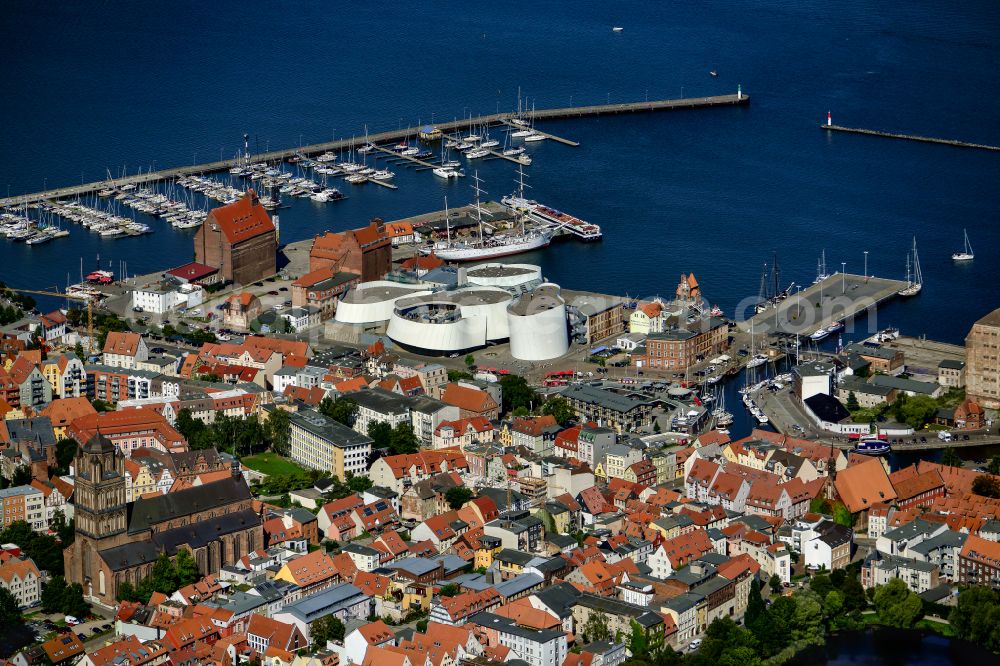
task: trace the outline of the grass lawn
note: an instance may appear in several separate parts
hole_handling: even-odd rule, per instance
[[[954,629],[949,625],[931,618],[922,618],[915,626],[919,629],[925,629],[947,637],[951,637],[955,635]]]
[[[263,453],[241,458],[241,462],[249,468],[267,475],[305,473],[305,469],[289,459],[270,452]]]
[[[927,630],[946,637],[951,637],[955,635],[953,629],[949,624],[926,617],[921,619],[914,625],[914,629],[920,629]],[[865,624],[871,626],[881,626],[877,613],[863,614],[862,619]]]

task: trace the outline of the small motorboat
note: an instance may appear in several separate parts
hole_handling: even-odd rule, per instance
[[[880,439],[862,439],[853,448],[854,452],[859,454],[879,456],[891,453],[891,446],[887,441]]]
[[[820,328],[809,336],[810,340],[815,341],[820,341],[824,339],[831,334],[824,328]]]
[[[712,70],[708,73],[713,77],[717,77],[718,75],[717,71],[716,70]]]
[[[612,31],[617,33],[623,31],[623,27],[615,26],[612,29]]]

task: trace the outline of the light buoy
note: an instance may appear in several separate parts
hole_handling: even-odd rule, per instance
[[[832,116],[830,111],[828,111],[827,122],[827,126],[832,126]]]

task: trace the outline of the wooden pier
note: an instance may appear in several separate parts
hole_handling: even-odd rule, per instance
[[[535,110],[532,117],[537,121],[635,113],[749,105],[750,98],[746,93],[720,96],[569,107]],[[226,171],[234,164],[233,158],[201,164],[162,169],[115,179],[117,185],[135,184],[139,185],[178,177]],[[41,201],[92,194],[108,186],[108,179],[93,182],[57,188],[0,199],[0,208],[34,203]],[[251,158],[256,162],[277,162],[296,155],[313,156],[329,151],[348,149],[357,144],[357,136],[322,143],[255,154]],[[433,124],[444,134],[452,133],[470,125],[501,125],[515,117],[514,113],[498,113],[467,119]],[[408,127],[368,135],[367,140],[376,145],[391,143],[418,135],[419,127]]]
[[[543,136],[548,140],[552,140],[572,147],[578,147],[580,142],[573,141],[568,139],[544,132],[534,128],[531,128],[534,133]],[[514,123],[508,120],[503,120],[504,124],[511,128],[520,129],[527,129],[525,126]]]
[[[918,142],[945,145],[955,147],[1000,152],[1000,146],[995,146],[949,139],[911,135],[858,128],[853,128],[828,124],[821,124],[822,129],[833,132],[839,132]]]

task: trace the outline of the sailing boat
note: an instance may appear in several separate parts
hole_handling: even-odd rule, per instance
[[[912,250],[907,256],[907,286],[897,293],[901,296],[908,297],[918,295],[922,289],[922,273],[920,267],[916,244],[916,240],[914,236]]]
[[[817,275],[813,283],[813,284],[817,284],[829,277],[826,267],[825,254],[825,249],[824,249],[821,256],[818,260],[817,267]]]
[[[958,252],[952,254],[952,259],[959,262],[964,261],[969,261],[974,259],[974,254],[968,237],[967,230],[963,229],[964,237],[964,245],[965,243],[964,251]]]
[[[478,261],[517,254],[542,248],[549,245],[553,234],[549,231],[526,231],[524,224],[524,215],[521,216],[521,228],[519,233],[496,234],[488,238],[485,233],[482,215],[480,179],[477,171],[473,177],[473,188],[476,197],[473,206],[476,216],[478,231],[477,236],[467,241],[452,242],[449,229],[448,240],[444,243],[438,242],[429,247],[421,248],[420,253],[427,255],[433,253],[445,261]]]

